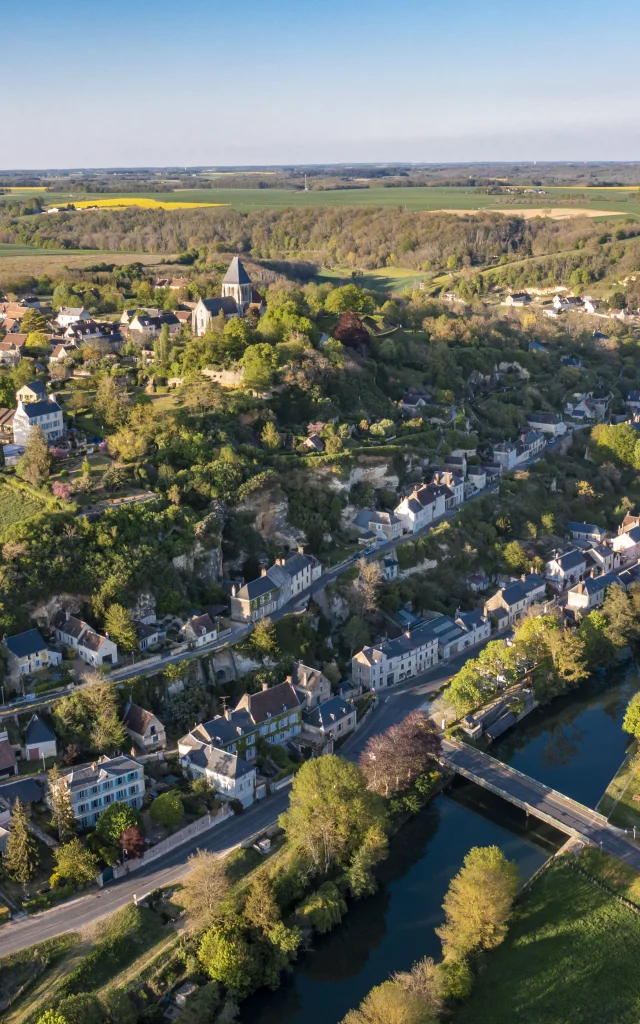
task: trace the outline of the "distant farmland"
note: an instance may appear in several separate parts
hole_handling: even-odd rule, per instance
[[[638,190],[631,187],[627,190],[549,188],[541,195],[490,195],[464,187],[407,187],[391,188],[375,187],[309,192],[280,189],[229,189],[216,187],[208,189],[181,190],[154,193],[86,194],[24,192],[20,195],[40,194],[47,205],[54,206],[74,202],[91,205],[111,203],[118,200],[126,200],[128,205],[137,201],[143,206],[171,204],[169,208],[194,204],[203,206],[221,204],[246,212],[257,209],[281,209],[286,207],[329,206],[400,206],[410,210],[489,212],[499,211],[517,215],[536,210],[553,216],[554,206],[579,216],[583,212],[598,216],[617,214],[640,217]],[[0,196],[0,202],[16,198],[16,194]]]

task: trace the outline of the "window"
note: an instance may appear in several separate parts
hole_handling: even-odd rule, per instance
[[[137,785],[134,785],[129,787],[129,793],[132,795],[137,793]]]

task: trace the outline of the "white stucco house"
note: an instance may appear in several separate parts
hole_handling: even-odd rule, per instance
[[[65,430],[62,410],[55,400],[46,399],[42,401],[24,403],[19,400],[13,419],[12,427],[14,444],[21,445],[26,445],[29,436],[36,427],[40,427],[48,444],[51,444],[62,436]]]

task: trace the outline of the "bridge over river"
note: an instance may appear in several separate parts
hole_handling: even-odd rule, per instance
[[[558,829],[591,845],[597,846],[640,871],[640,850],[625,838],[625,832],[609,824],[604,816],[465,743],[443,738],[441,758],[443,765]]]

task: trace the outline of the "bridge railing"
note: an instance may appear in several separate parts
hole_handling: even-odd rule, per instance
[[[512,766],[498,760],[485,752],[456,740],[448,738],[446,742],[458,750],[470,750],[475,755],[500,768],[506,772],[516,775],[527,782],[533,784],[548,793],[585,813],[595,822],[618,833],[623,833],[629,830],[618,828],[610,824],[605,816],[589,807],[522,772]],[[442,750],[440,757],[446,761],[447,757],[446,750]]]

